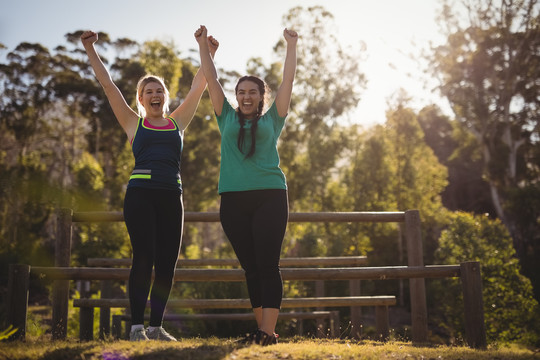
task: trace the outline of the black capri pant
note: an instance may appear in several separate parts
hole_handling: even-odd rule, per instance
[[[143,324],[146,304],[151,286],[150,303],[151,301],[150,326],[161,326],[165,309],[173,284],[176,265],[178,258],[182,235],[184,215],[182,196],[179,191],[133,187],[127,189],[124,202],[124,218],[131,241],[133,256],[129,280],[129,296],[132,320],[132,324]],[[151,288],[152,268],[156,274]]]
[[[234,192],[226,192],[221,194],[220,218],[223,229],[230,242],[245,273],[246,281],[252,307],[275,308],[280,309],[283,293],[283,285],[279,265],[280,254],[288,220],[288,198],[286,190],[275,189]]]

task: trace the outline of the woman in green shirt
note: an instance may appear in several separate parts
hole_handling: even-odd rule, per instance
[[[279,157],[277,149],[277,141],[282,130],[289,109],[296,68],[296,45],[298,38],[297,32],[285,29],[283,34],[287,44],[287,52],[284,67],[283,80],[269,109],[263,113],[269,91],[263,80],[253,76],[245,76],[239,79],[235,91],[238,108],[234,109],[225,97],[224,91],[219,82],[216,69],[208,49],[207,29],[203,25],[194,33],[200,48],[201,65],[208,83],[208,89],[221,133],[221,159],[219,185],[219,192],[221,196],[220,219],[224,230],[244,270],[249,294],[258,327],[256,332],[247,336],[246,340],[263,345],[276,344],[278,335],[274,332],[282,300],[283,288],[279,265],[280,252],[288,220],[288,207],[287,186],[285,176],[279,166]],[[208,37],[209,43],[216,40]]]

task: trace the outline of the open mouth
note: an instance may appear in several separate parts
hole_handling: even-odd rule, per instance
[[[152,101],[151,103],[151,107],[155,110],[159,110],[161,107],[161,102],[159,101]]]

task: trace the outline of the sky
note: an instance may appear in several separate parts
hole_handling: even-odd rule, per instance
[[[0,62],[5,61],[5,55],[22,42],[39,43],[51,50],[65,43],[65,34],[79,30],[89,29],[108,33],[112,39],[126,37],[141,43],[147,40],[172,41],[184,56],[188,56],[191,49],[198,48],[192,33],[203,23],[220,42],[220,48],[216,56],[216,67],[244,73],[247,60],[252,57],[262,57],[266,64],[279,59],[274,59],[272,48],[282,36],[284,15],[295,6],[307,7],[321,5],[334,16],[337,36],[343,47],[359,48],[362,42],[366,45],[366,59],[360,62],[361,70],[367,77],[368,83],[357,106],[348,117],[350,122],[368,126],[375,123],[384,123],[388,99],[400,89],[404,89],[412,99],[410,106],[416,110],[435,102],[447,113],[446,103],[431,89],[437,84],[431,81],[426,88],[426,68],[418,62],[421,50],[428,48],[430,43],[437,44],[443,41],[435,20],[440,3],[435,0],[274,0],[267,1],[211,0],[182,1],[178,0],[94,0],[90,1],[68,0],[0,0],[0,42],[8,48],[0,51]]]

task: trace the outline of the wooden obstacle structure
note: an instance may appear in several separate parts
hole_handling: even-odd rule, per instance
[[[322,306],[317,306],[315,310],[300,311],[296,310],[280,312],[279,320],[295,321],[298,336],[304,334],[304,320],[311,319],[316,321],[316,329],[314,335],[318,337],[329,337],[333,338],[340,335],[340,324],[339,311],[326,311]],[[338,257],[310,257],[280,258],[280,268],[295,267],[329,267],[362,266],[367,264],[367,256],[340,256]],[[376,330],[377,338],[381,340],[388,338],[389,330],[388,305],[395,305],[395,297],[391,296],[391,304],[380,298],[372,298],[372,304],[364,303],[360,306],[354,305],[354,299],[351,303],[351,323],[360,324],[361,306],[375,306],[376,314]],[[127,330],[131,320],[130,315],[112,315],[112,328],[109,304],[107,307],[99,307],[99,337],[103,339],[111,334],[116,338],[121,338],[124,321],[126,326],[126,333],[123,337],[128,338]],[[164,314],[164,321],[199,320],[209,321],[216,320],[224,320],[233,321],[254,319],[253,313],[243,313],[233,312],[214,314],[209,313],[181,314]],[[185,259],[180,258],[177,264],[178,268],[240,267],[239,260],[230,258]],[[86,260],[88,266],[101,267],[126,267],[131,266],[131,259],[111,258],[90,258]],[[80,340],[88,340],[93,338],[93,319],[89,318],[94,314],[88,311],[88,319],[83,319],[82,312],[80,322]],[[325,280],[314,280],[315,286],[314,297],[319,298],[325,297]],[[101,284],[101,298],[110,298],[112,292],[110,280],[103,280]],[[354,296],[360,294],[360,280],[354,279],[349,281],[349,295]],[[351,329],[357,329],[357,325],[351,325]],[[74,305],[78,305],[78,302],[74,301]],[[86,307],[93,307],[87,303]],[[83,306],[82,311],[87,312]]]
[[[380,267],[282,269],[283,280],[366,280],[409,279],[411,314],[411,339],[414,344],[423,344],[428,343],[427,310],[424,278],[460,277],[462,282],[467,343],[473,348],[485,348],[486,344],[480,266],[479,262],[469,262],[458,265],[432,266],[424,266],[419,214],[417,210],[410,210],[403,212],[352,212],[290,213],[289,222],[393,222],[404,223],[408,257],[406,266]],[[47,268],[31,268],[27,265],[10,265],[10,273],[8,303],[8,321],[19,329],[14,338],[24,338],[26,327],[26,319],[28,292],[28,278],[31,271],[54,279],[52,295],[53,324],[52,333],[54,339],[65,339],[67,334],[67,323],[69,299],[69,281],[81,279],[94,280],[127,279],[129,269],[95,268],[71,268],[71,238],[73,222],[99,222],[122,221],[124,216],[119,212],[104,212],[74,213],[69,209],[64,209],[58,213],[55,267]],[[205,281],[209,279],[221,281],[244,281],[243,272],[239,269],[176,269],[175,279],[186,281]],[[219,222],[219,213],[195,213],[185,212],[185,222]],[[329,303],[322,303],[326,306],[337,306]],[[89,304],[91,308],[97,304]],[[313,305],[315,300],[309,300]]]

